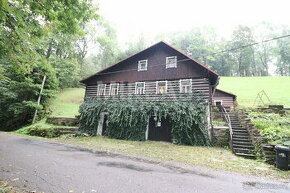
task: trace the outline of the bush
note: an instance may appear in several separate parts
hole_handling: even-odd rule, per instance
[[[38,126],[32,126],[27,129],[27,134],[32,136],[36,136],[43,137],[52,138],[60,136],[60,132],[53,128],[42,128]]]
[[[252,122],[254,123],[255,127],[259,129],[261,135],[270,139],[270,143],[277,144],[281,144],[285,145],[290,146],[290,130],[289,126],[290,122],[290,117],[289,115],[283,116],[273,113],[262,113],[252,112],[251,111],[250,116],[253,121]]]

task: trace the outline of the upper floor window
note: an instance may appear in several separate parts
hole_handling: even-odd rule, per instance
[[[118,95],[119,89],[119,83],[111,83],[110,86],[110,95]]]
[[[167,81],[157,81],[156,84],[156,94],[166,94],[167,92]]]
[[[177,56],[168,56],[170,57],[166,57],[166,68],[177,68]]]
[[[145,82],[136,82],[135,85],[135,94],[145,94]]]
[[[147,71],[147,68],[148,60],[142,60],[138,61],[138,71]]]
[[[181,79],[180,82],[180,93],[191,93],[192,91],[192,80],[190,79]]]
[[[99,84],[97,90],[97,95],[100,96],[107,94],[105,93],[106,89],[106,84]]]

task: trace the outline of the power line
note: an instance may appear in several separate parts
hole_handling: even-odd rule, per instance
[[[233,51],[246,48],[249,47],[263,43],[265,43],[276,40],[288,37],[290,37],[290,34],[286,35],[280,36],[265,40],[259,41],[261,42],[256,42],[249,44],[244,45],[239,47],[234,48],[225,50],[222,51],[209,54],[196,57],[197,58],[205,57],[210,56],[216,55],[221,53]]]
[[[268,42],[273,41],[284,38],[290,37],[290,34],[287,34],[289,35],[285,35],[276,37],[270,39],[264,40],[257,42],[253,42],[255,43],[248,44],[234,48],[220,51],[219,52],[215,52],[210,54],[202,55],[194,58],[192,59],[203,58],[209,56],[213,56],[219,54],[227,52],[235,51],[241,49],[242,49],[256,45],[263,43],[267,43]],[[117,71],[107,72],[103,72],[95,74],[96,75],[102,75],[118,73],[123,72],[127,72],[139,70],[136,68],[132,69],[122,70]],[[163,63],[161,64],[157,64],[148,66],[148,68],[151,68],[159,66],[164,66],[167,64]],[[191,59],[183,59],[181,60],[177,60],[177,64],[178,63],[186,61],[193,60]]]

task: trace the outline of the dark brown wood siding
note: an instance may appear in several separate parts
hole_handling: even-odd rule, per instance
[[[215,101],[222,101],[222,105],[225,107],[233,108],[235,104],[235,96],[233,95],[227,94],[229,93],[222,92],[218,90],[216,90],[214,96],[213,95],[212,105],[215,105]]]
[[[194,61],[190,60],[183,55],[169,47],[163,46],[165,45],[161,46],[145,51],[130,58],[113,67],[106,71],[106,70],[99,74],[94,76],[86,81],[86,85],[95,85],[101,82],[105,83],[116,82],[131,82],[146,81],[169,80],[173,80],[187,78],[205,78],[210,79],[208,70],[207,70],[196,63]],[[165,63],[168,56],[177,56],[177,68],[170,68],[166,69]],[[138,71],[138,60],[148,60],[148,66],[147,71]]]

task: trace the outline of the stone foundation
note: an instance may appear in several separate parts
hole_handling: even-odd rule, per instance
[[[229,131],[229,127],[223,126],[214,126],[213,129],[213,138],[212,140],[214,145],[223,147],[228,146],[229,146],[230,136]]]

